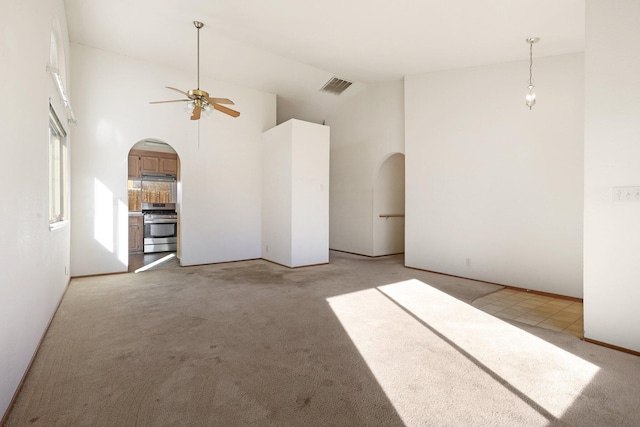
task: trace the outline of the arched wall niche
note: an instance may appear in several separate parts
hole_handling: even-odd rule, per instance
[[[68,104],[69,92],[69,84],[67,80],[67,58],[62,30],[59,21],[57,17],[53,17],[51,24],[50,37],[49,52],[47,64],[47,69],[51,75],[48,85],[49,102],[66,131],[68,123],[75,123],[75,120]],[[62,92],[67,99],[66,101],[63,99]],[[62,88],[58,88],[61,82]],[[56,81],[59,76],[60,82]]]
[[[48,61],[49,68],[50,67],[57,70],[65,86],[67,85],[66,55],[64,49],[63,39],[60,24],[56,16],[52,21],[51,29],[49,63]]]
[[[404,253],[405,197],[405,156],[401,153],[391,153],[383,159],[374,180],[373,201],[373,251],[375,256]]]

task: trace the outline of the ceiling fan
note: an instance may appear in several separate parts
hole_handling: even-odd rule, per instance
[[[209,97],[209,93],[199,88],[200,66],[200,42],[199,31],[205,25],[201,22],[195,20],[193,23],[197,30],[197,89],[191,89],[186,92],[176,88],[166,86],[166,88],[185,95],[188,99],[149,102],[153,104],[179,102],[187,102],[186,108],[191,115],[191,120],[196,120],[200,119],[203,110],[208,114],[214,109],[233,117],[237,117],[241,114],[239,112],[224,106],[220,104],[234,105],[234,102],[225,98],[219,98]]]

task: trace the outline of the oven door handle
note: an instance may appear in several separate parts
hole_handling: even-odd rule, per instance
[[[144,220],[144,224],[166,224],[177,223],[177,219],[173,218],[175,219],[146,219]]]

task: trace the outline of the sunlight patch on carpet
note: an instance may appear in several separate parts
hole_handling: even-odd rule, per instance
[[[176,256],[175,252],[170,254],[165,256],[151,263],[139,268],[134,271],[134,273],[137,273],[146,271],[154,267],[170,260]]]
[[[327,301],[370,369],[405,423],[413,426],[442,416],[463,423],[467,420],[475,424],[496,422],[496,417],[514,416],[513,425],[543,425],[562,416],[598,372],[598,367],[558,347],[452,297],[418,280],[409,280],[379,287],[329,298]]]

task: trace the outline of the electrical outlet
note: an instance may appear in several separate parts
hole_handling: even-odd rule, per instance
[[[470,258],[466,258],[465,261],[465,265],[466,267],[470,267]]]
[[[640,202],[640,187],[636,186],[627,186],[625,187],[613,187],[613,202],[618,203],[636,202],[636,203]]]

